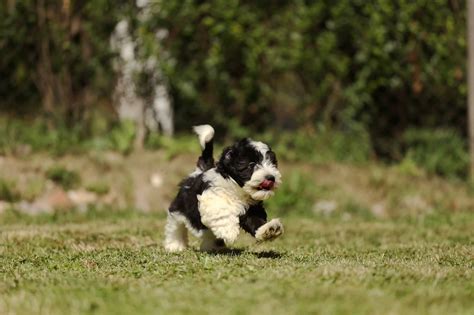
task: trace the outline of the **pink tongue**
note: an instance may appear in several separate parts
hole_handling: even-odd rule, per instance
[[[274,186],[274,182],[270,180],[265,179],[260,185],[260,188],[265,189],[270,189]]]

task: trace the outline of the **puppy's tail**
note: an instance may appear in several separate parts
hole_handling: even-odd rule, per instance
[[[197,162],[197,166],[200,170],[205,171],[214,167],[215,166],[214,162],[213,153],[213,144],[214,130],[212,126],[208,125],[201,125],[193,127],[194,132],[198,135],[200,144],[202,149],[202,153]]]

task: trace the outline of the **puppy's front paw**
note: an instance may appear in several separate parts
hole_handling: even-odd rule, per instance
[[[259,242],[272,240],[282,235],[284,231],[283,225],[282,224],[279,219],[272,219],[272,220],[263,225],[256,231],[255,236],[256,240]]]

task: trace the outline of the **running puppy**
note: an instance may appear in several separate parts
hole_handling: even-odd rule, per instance
[[[274,195],[274,191],[281,183],[281,175],[277,167],[277,160],[275,154],[268,145],[246,138],[225,149],[218,162],[214,164],[213,151],[213,143],[214,129],[209,124],[193,127],[199,138],[202,152],[197,162],[197,169],[181,182],[179,192],[169,208],[165,234],[164,246],[167,251],[174,252],[184,250],[188,244],[187,229],[202,240],[201,251],[212,251],[222,249],[231,244],[236,240],[241,228],[255,237],[257,241],[271,240],[283,234],[283,227],[278,218],[267,222],[267,215],[263,206],[263,201]]]

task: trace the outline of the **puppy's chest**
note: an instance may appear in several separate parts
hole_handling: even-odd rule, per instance
[[[201,194],[197,196],[199,204],[198,208],[202,216],[211,212],[216,214],[238,216],[245,214],[249,207],[253,202],[246,194],[236,190],[219,187],[212,187]]]

